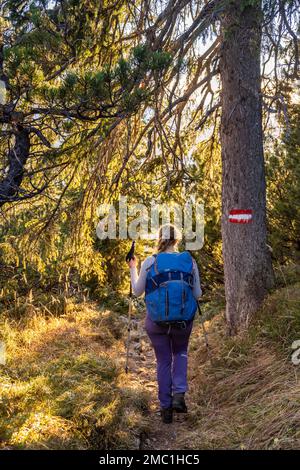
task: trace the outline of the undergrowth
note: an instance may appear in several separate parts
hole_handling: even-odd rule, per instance
[[[250,325],[248,330],[234,337],[227,337],[223,312],[219,313],[209,322],[204,323],[208,329],[211,352],[211,362],[208,360],[200,328],[196,331],[191,344],[192,354],[190,367],[192,411],[189,417],[192,431],[184,436],[181,441],[181,448],[190,448],[190,441],[193,449],[300,449],[300,366],[294,365],[291,359],[293,342],[300,339],[300,292],[299,269],[291,271],[288,267],[288,274],[282,271],[277,287],[266,299],[262,307]]]
[[[124,372],[124,361],[120,354],[124,348],[123,336],[126,317],[106,309],[99,309],[96,304],[88,303],[72,304],[69,300],[67,312],[58,316],[38,312],[36,308],[26,310],[26,315],[13,319],[3,312],[1,319],[1,336],[6,345],[7,360],[5,365],[0,366],[0,441],[5,448],[48,449],[89,449],[138,448],[140,433],[145,431],[145,414],[148,408],[148,395],[141,389],[131,387]]]

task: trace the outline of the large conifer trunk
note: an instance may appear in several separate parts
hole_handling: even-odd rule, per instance
[[[222,19],[223,42],[220,61],[220,66],[222,85],[222,115],[221,134],[222,156],[222,231],[226,305],[226,316],[230,333],[235,333],[240,326],[247,326],[249,319],[258,308],[273,282],[273,273],[270,253],[266,244],[266,204],[262,125],[262,108],[260,88],[260,65],[261,17],[260,1],[255,5],[245,7],[246,1],[233,0],[229,5]],[[233,223],[229,221],[230,210],[252,210],[252,218],[250,223]]]

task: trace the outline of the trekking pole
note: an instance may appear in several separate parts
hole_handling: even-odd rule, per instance
[[[204,325],[204,323],[203,319],[201,319],[203,316],[200,306],[200,302],[201,301],[197,300],[197,304],[200,317],[200,321],[201,322],[204,336],[205,342],[206,347],[208,356],[210,360],[210,362],[212,362],[211,357],[211,353],[209,344],[208,339],[208,337],[206,329]]]
[[[126,354],[126,358],[125,373],[127,374],[129,370],[128,364],[129,358],[130,337],[131,329],[131,324],[132,304],[132,287],[131,280],[130,280],[129,301],[128,320],[127,335]],[[130,250],[126,256],[126,262],[128,262],[132,259],[134,258],[135,242],[133,240]]]

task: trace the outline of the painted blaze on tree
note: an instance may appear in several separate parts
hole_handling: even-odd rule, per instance
[[[272,286],[273,276],[270,252],[267,247],[266,210],[266,189],[264,168],[260,60],[261,27],[262,15],[259,1],[253,2],[246,8],[241,8],[241,2],[233,1],[222,18],[222,31],[223,39],[220,62],[222,86],[222,111],[221,134],[222,156],[222,232],[226,301],[226,316],[231,334],[235,332],[239,325],[247,325],[251,316],[259,307],[268,289]],[[244,214],[251,214],[251,223],[240,224],[231,222],[230,218],[233,213]]]

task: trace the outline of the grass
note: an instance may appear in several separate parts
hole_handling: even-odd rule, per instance
[[[15,299],[16,311],[9,302],[2,313],[0,323],[2,337],[7,347],[7,363],[0,367],[0,448],[35,449],[138,449],[141,435],[155,434],[154,423],[148,416],[150,399],[138,377],[132,383],[124,372],[124,332],[126,335],[126,319],[127,301],[116,294],[107,292],[101,307],[91,302],[78,303],[75,299],[61,299],[58,303],[55,298]],[[293,365],[291,359],[293,342],[300,339],[300,293],[299,270],[289,266],[278,269],[276,289],[269,295],[247,331],[235,337],[227,337],[223,311],[224,297],[221,289],[209,304],[203,305],[211,350],[212,362],[208,361],[201,326],[195,325],[190,346],[190,413],[182,434],[178,434],[178,449],[300,449],[300,366]],[[143,307],[137,303],[137,311]],[[56,310],[55,305],[63,306]]]
[[[267,299],[247,332],[232,338],[226,337],[224,320],[222,313],[215,317],[207,324],[212,352],[212,365],[207,360],[200,328],[193,338],[190,371],[191,387],[191,399],[194,403],[189,425],[193,431],[184,436],[181,441],[181,448],[189,448],[191,442],[194,449],[300,449],[300,366],[293,365],[291,359],[293,341],[300,339],[300,284],[294,276],[290,276],[292,284],[275,290]]]
[[[124,317],[109,310],[100,309],[93,303],[78,304],[69,302],[67,312],[59,317],[38,312],[36,307],[20,318],[13,320],[4,313],[1,318],[2,339],[6,342],[7,360],[5,365],[0,366],[0,446],[4,448],[47,449],[114,449],[137,448],[140,434],[145,432],[145,414],[148,408],[148,396],[140,387],[133,388],[124,372],[124,361],[120,354],[124,349]]]

